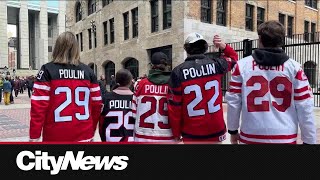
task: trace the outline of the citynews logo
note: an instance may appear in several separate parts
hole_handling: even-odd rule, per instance
[[[29,171],[33,169],[38,170],[45,170],[50,171],[50,175],[56,175],[62,170],[66,170],[70,164],[72,170],[90,170],[94,167],[94,170],[109,170],[113,169],[118,171],[126,169],[128,165],[128,160],[129,160],[128,156],[102,156],[104,157],[98,156],[84,156],[84,151],[79,151],[75,157],[73,151],[66,151],[65,156],[58,156],[58,159],[54,156],[49,156],[48,152],[36,151],[34,153],[30,151],[22,151],[17,155],[16,159],[16,163],[19,168],[24,171]]]

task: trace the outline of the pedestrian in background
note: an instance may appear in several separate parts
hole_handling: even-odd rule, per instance
[[[10,100],[10,103],[13,104],[14,104],[13,92],[14,88],[14,78],[13,78],[9,75],[11,74],[7,75],[8,79],[11,84]]]
[[[116,84],[116,81],[114,75],[111,75],[110,88],[110,92]]]
[[[103,102],[104,102],[105,99],[104,99],[106,95],[107,90],[106,89],[106,83],[105,76],[103,75],[101,75],[99,80],[98,81],[100,88],[100,90]]]
[[[4,78],[3,77],[0,77],[0,103],[1,105],[2,97],[3,86]]]
[[[33,76],[29,76],[27,79],[27,82],[26,85],[27,83],[28,95],[30,99],[33,91],[34,76],[32,75]]]
[[[14,90],[15,96],[17,99],[21,86],[21,81],[18,76],[15,78],[14,85]]]
[[[9,80],[10,80],[10,78],[8,75],[5,79],[5,81],[3,83],[4,99],[4,101],[5,105],[9,105],[10,103],[10,95],[12,91],[12,86]]]

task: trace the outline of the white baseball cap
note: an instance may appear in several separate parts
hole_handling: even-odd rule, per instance
[[[186,44],[194,43],[200,40],[202,40],[206,42],[206,41],[202,35],[198,33],[194,32],[195,33],[190,33],[187,37],[185,41],[185,45]]]

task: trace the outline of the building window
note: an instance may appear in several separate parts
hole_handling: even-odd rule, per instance
[[[151,58],[153,54],[157,52],[161,52],[167,55],[167,56],[169,60],[167,63],[168,70],[170,70],[171,72],[172,68],[172,45],[168,45],[170,46],[156,47],[158,48],[148,49],[147,52],[148,52],[150,61],[148,62],[151,62]]]
[[[76,38],[79,46],[80,46],[79,38],[79,34],[76,34]]]
[[[285,15],[281,13],[279,13],[279,22],[283,25],[285,25]]]
[[[102,0],[102,3],[103,7],[111,3],[112,2],[114,1],[112,0]]]
[[[163,29],[166,29],[171,28],[172,22],[172,5],[171,0],[163,0]]]
[[[89,49],[92,49],[92,36],[91,29],[88,29],[88,33],[89,45]]]
[[[316,23],[311,23],[311,42],[315,42],[316,40]]]
[[[95,30],[93,34],[94,36],[94,43],[96,49],[97,46],[97,32]]]
[[[124,40],[130,39],[129,38],[129,12],[127,12],[123,14],[124,24]]]
[[[115,39],[114,38],[114,18],[113,18],[109,20],[110,32],[110,44],[114,43]]]
[[[227,4],[227,0],[217,0],[217,20],[216,24],[219,25],[227,26],[226,25],[226,20]]]
[[[264,8],[258,7],[257,10],[257,27],[265,21],[265,9]]]
[[[131,10],[132,18],[132,36],[133,38],[138,36],[139,32],[139,28],[138,13],[138,8],[134,8],[136,9]]]
[[[288,16],[287,29],[287,35],[288,37],[292,37],[293,33],[293,22],[294,18],[292,16]]]
[[[158,23],[159,19],[158,6],[158,0],[152,0],[151,2],[150,0],[151,6],[151,32],[157,32],[159,28],[159,21]]]
[[[107,23],[108,23],[106,20],[104,23],[103,21],[104,33],[104,45],[107,45],[108,43],[108,34]]]
[[[201,0],[201,22],[210,23],[211,23],[211,16],[212,12],[211,14],[212,11],[211,0]]]
[[[53,31],[52,18],[50,17],[48,17],[48,37],[51,38],[53,37]]]
[[[138,8],[136,8],[131,11],[132,15],[132,27],[133,25],[132,30],[132,34],[133,32],[132,36],[133,38],[138,36]]]
[[[82,14],[81,3],[79,2],[77,2],[76,7],[76,22],[77,22],[81,20],[82,20]]]
[[[124,68],[130,71],[134,79],[137,79],[139,76],[139,61],[133,58],[131,58],[127,60],[124,64]]]
[[[304,21],[304,40],[307,42],[309,42],[309,23],[310,25],[309,21]]]
[[[88,3],[88,15],[90,15],[94,13],[95,11],[96,13],[96,0],[89,0]]]
[[[83,36],[81,31],[80,36],[80,50],[83,51]]]
[[[315,9],[317,9],[317,0],[305,0],[305,5]]]
[[[48,46],[48,52],[52,52],[52,46]]]
[[[253,14],[254,6],[249,4],[246,4],[246,15],[245,19],[246,25],[245,23],[246,27],[246,31],[247,30],[253,31]]]

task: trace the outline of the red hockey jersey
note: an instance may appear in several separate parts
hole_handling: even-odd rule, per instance
[[[227,46],[224,52],[225,56],[230,57],[228,61],[224,58],[211,59],[203,55],[193,55],[188,57],[185,62],[174,68],[171,74],[169,84],[168,101],[169,99],[168,107],[169,121],[172,128],[173,135],[178,138],[182,136],[184,141],[221,141],[225,140],[226,128],[223,115],[221,81],[222,76],[231,69],[237,59],[238,59],[237,54],[230,46]]]
[[[30,113],[31,117],[30,126],[30,139],[36,139],[41,137],[41,132],[43,141],[87,141],[92,139],[98,122],[102,107],[102,102],[99,85],[96,77],[91,69],[86,64],[81,64],[77,66],[72,65],[56,64],[51,62],[42,66],[37,76],[33,87],[34,92],[31,98],[31,108]]]

